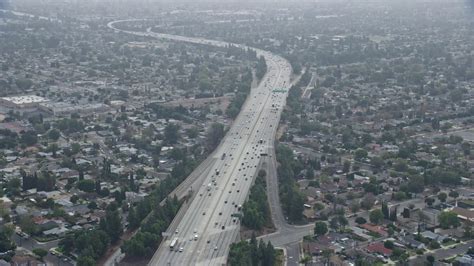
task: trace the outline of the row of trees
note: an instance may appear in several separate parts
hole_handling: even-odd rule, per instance
[[[64,253],[69,254],[73,252],[79,255],[77,262],[78,265],[85,266],[89,266],[96,265],[96,260],[100,258],[106,251],[111,243],[116,243],[120,238],[123,231],[118,205],[113,201],[107,208],[105,217],[100,220],[99,227],[91,231],[86,230],[77,232],[74,234],[69,234],[59,242],[59,246]]]
[[[68,235],[59,242],[59,246],[62,251],[67,254],[73,252],[79,255],[77,261],[77,266],[92,266],[96,265],[96,260],[100,258],[106,251],[110,243],[110,238],[108,234],[104,231],[100,229],[95,229],[93,230],[87,230],[79,231],[73,234]]]
[[[305,204],[304,197],[299,190],[296,183],[295,176],[303,170],[303,167],[300,162],[296,160],[292,150],[286,146],[282,145],[277,146],[276,154],[279,165],[277,170],[279,182],[279,190],[282,208],[287,216],[289,221],[295,222],[303,220],[304,202]]]
[[[15,243],[11,240],[11,237],[13,233],[13,228],[9,226],[2,225],[1,227],[0,225],[0,253],[5,254],[10,251],[14,251],[16,247]],[[1,257],[5,258],[5,255]]]
[[[3,129],[5,130],[0,130],[0,148],[3,149],[11,149],[15,148],[19,145],[26,146],[31,146],[37,143],[38,139],[36,131],[31,130],[24,132],[22,132],[19,136],[18,134],[7,129]]]
[[[179,209],[180,203],[176,197],[172,199],[167,199],[162,207],[160,203],[170,192],[190,174],[195,167],[196,162],[185,156],[179,163],[174,166],[170,177],[162,181],[151,194],[135,206],[130,206],[127,219],[129,230],[134,230],[140,227],[139,231],[132,239],[125,241],[122,250],[128,257],[132,257],[151,256],[156,248],[162,240],[161,233],[165,231]]]
[[[260,56],[257,63],[256,68],[256,76],[260,81],[266,73],[267,71],[267,65],[264,57],[262,56]]]
[[[239,113],[241,108],[250,92],[251,86],[253,79],[252,71],[248,70],[242,76],[241,74],[240,81],[234,87],[235,96],[232,100],[228,106],[226,110],[226,115],[232,118],[236,118]]]
[[[176,197],[172,199],[167,199],[163,207],[159,205],[155,208],[150,217],[145,220],[141,225],[140,231],[133,237],[129,240],[124,242],[121,250],[129,257],[135,257],[152,256],[162,239],[162,232],[166,231],[169,225],[178,211],[180,206],[180,203]],[[140,225],[139,220],[140,220],[139,213],[132,208],[129,213],[128,219],[130,227],[135,228]]]
[[[161,182],[149,196],[135,206],[131,206],[128,210],[128,228],[132,230],[142,226],[139,232],[131,239],[125,242],[121,249],[129,256],[136,257],[151,255],[161,241],[161,233],[166,230],[169,224],[179,209],[180,203],[176,198],[167,200],[162,208],[159,203],[193,170],[196,163],[185,156],[173,169],[170,177]],[[100,221],[98,228],[93,231],[96,235],[100,236],[101,241],[97,241],[94,235],[82,233],[79,237],[77,234],[68,236],[61,241],[60,246],[65,253],[76,252],[79,256],[78,261],[78,265],[96,265],[96,260],[102,256],[108,248],[111,243],[116,243],[120,238],[123,232],[121,215],[118,207],[125,198],[124,193],[129,187],[125,187],[122,191],[118,191],[114,192],[115,201],[110,204],[107,208],[105,217]],[[81,177],[75,186],[84,191],[102,193],[103,191],[100,186],[100,181],[86,180]],[[110,170],[109,161],[104,161],[102,174],[106,177]],[[132,173],[129,179],[131,190],[136,186]],[[145,218],[151,213],[147,220]],[[90,250],[87,246],[93,247]]]
[[[242,224],[249,228],[256,230],[261,230],[264,226],[268,226],[271,224],[271,220],[270,209],[268,203],[266,191],[266,184],[265,179],[266,173],[263,169],[260,170],[253,186],[250,192],[249,199],[244,203],[242,211],[243,213]]]
[[[38,177],[37,171],[32,174],[28,174],[24,171],[22,169],[21,173],[22,177],[22,187],[23,191],[35,188],[39,191],[50,191],[54,190],[55,186],[56,179],[54,175],[47,171],[42,171]]]
[[[276,258],[277,254],[272,244],[269,241],[266,245],[261,239],[258,243],[254,234],[249,242],[243,240],[239,242],[231,244],[227,263],[232,266],[237,265],[265,266],[271,266],[276,265]]]
[[[207,133],[206,141],[206,145],[209,152],[215,149],[219,144],[222,139],[225,135],[225,132],[224,125],[220,123],[213,123]]]

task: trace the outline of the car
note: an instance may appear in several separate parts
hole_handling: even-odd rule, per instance
[[[215,245],[214,250],[218,250],[218,247],[216,246]]]
[[[184,250],[183,246],[182,248],[181,246],[179,249],[179,252],[183,252]]]

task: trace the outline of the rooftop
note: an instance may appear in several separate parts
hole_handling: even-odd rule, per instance
[[[19,104],[36,103],[46,102],[48,101],[46,98],[34,95],[27,95],[23,96],[5,97],[0,98],[4,101],[10,102],[15,104]]]

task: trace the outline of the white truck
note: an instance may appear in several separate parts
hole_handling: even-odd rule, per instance
[[[170,244],[170,250],[173,251],[178,244],[178,237],[177,237],[173,238],[173,239]]]

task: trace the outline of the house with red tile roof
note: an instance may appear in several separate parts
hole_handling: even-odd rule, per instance
[[[382,242],[376,242],[378,243],[374,243],[367,246],[366,250],[370,253],[376,253],[387,257],[391,255],[393,251],[387,248],[386,248]]]
[[[388,232],[383,229],[383,227],[375,225],[369,224],[363,224],[358,226],[360,227],[374,233],[376,233],[382,236],[388,236]]]

